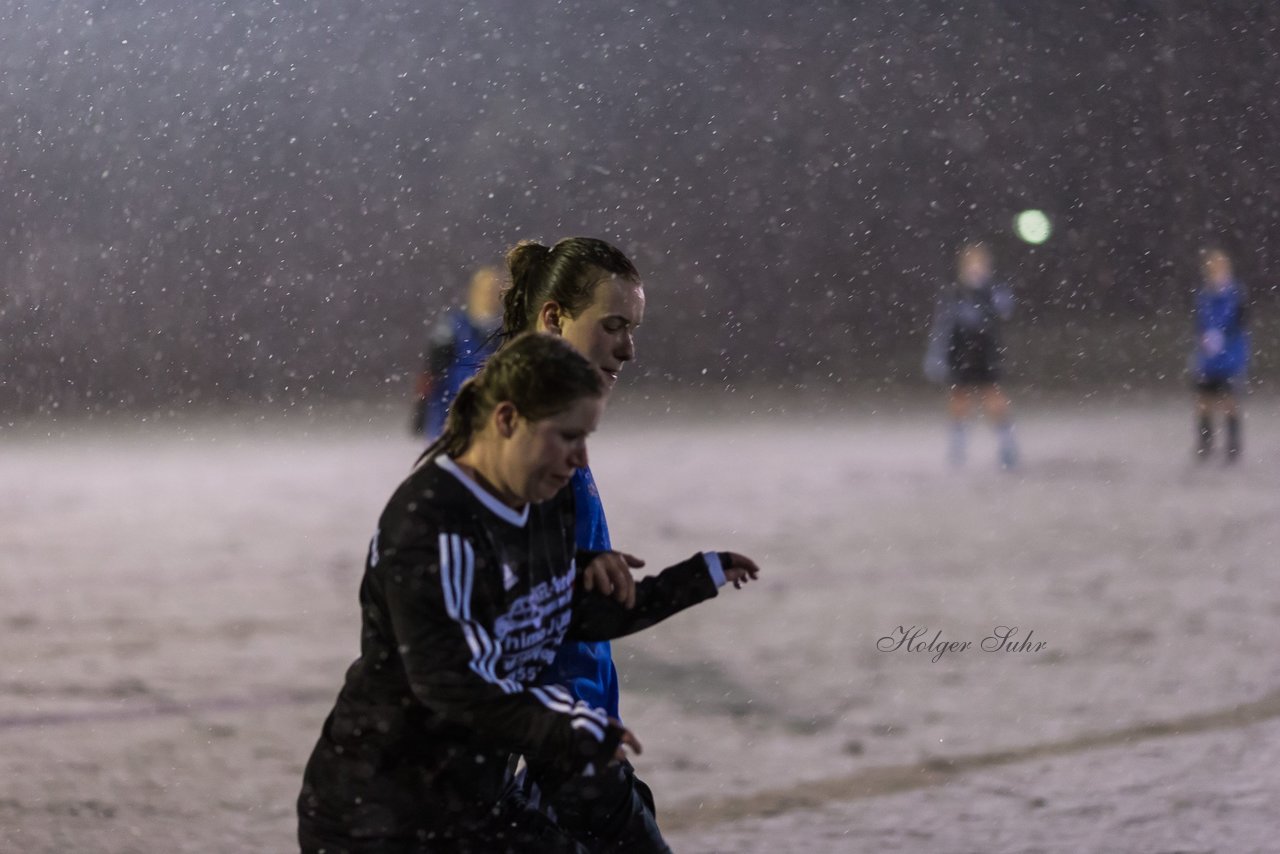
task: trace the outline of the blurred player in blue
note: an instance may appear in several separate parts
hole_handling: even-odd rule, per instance
[[[471,276],[466,307],[450,309],[441,315],[430,332],[424,368],[417,381],[417,391],[413,426],[416,432],[433,441],[442,433],[450,404],[465,381],[475,374],[496,348],[501,320],[500,309],[501,280],[499,271],[491,267],[481,267]]]
[[[1243,289],[1233,274],[1231,258],[1221,249],[1209,249],[1202,253],[1203,284],[1196,297],[1195,312],[1196,345],[1189,361],[1196,394],[1197,438],[1196,455],[1201,461],[1210,455],[1214,441],[1214,411],[1220,411],[1225,419],[1226,437],[1226,462],[1237,460],[1242,448],[1241,417],[1238,397],[1242,390],[1249,354],[1246,320],[1247,308]]]
[[[645,293],[638,271],[624,253],[605,241],[591,238],[566,238],[549,247],[532,241],[515,246],[507,256],[512,285],[504,295],[503,334],[510,337],[529,330],[560,335],[595,366],[603,378],[607,396],[625,363],[635,358],[634,334],[644,317]],[[540,794],[558,824],[593,852],[626,852],[630,854],[659,854],[670,851],[659,831],[652,794],[628,763],[621,763],[592,778],[578,778]],[[609,642],[570,642],[562,646],[541,681],[566,687],[577,701],[606,710],[611,718],[620,719],[618,678]],[[575,498],[577,547],[586,550],[608,550],[611,546],[603,505],[590,468],[577,469],[570,483]],[[529,768],[529,782],[538,783],[545,779],[536,763]]]
[[[962,246],[958,254],[956,279],[943,288],[936,305],[924,363],[926,378],[949,386],[948,410],[950,423],[949,458],[953,465],[963,465],[967,449],[967,422],[975,399],[997,431],[999,464],[1009,470],[1017,465],[1018,455],[1009,401],[997,383],[1002,375],[1003,346],[1000,333],[1002,324],[1012,315],[1013,297],[1009,288],[994,279],[991,252],[984,243],[970,242]]]

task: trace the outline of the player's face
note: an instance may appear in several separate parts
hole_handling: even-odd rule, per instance
[[[593,302],[580,312],[576,318],[562,317],[560,330],[563,337],[594,365],[602,374],[607,392],[611,390],[624,363],[635,357],[634,330],[642,323],[645,306],[644,288],[638,283],[610,277],[597,284],[593,294]]]
[[[568,484],[575,470],[588,465],[587,438],[597,427],[604,408],[604,398],[585,397],[577,399],[566,411],[537,421],[518,420],[508,448],[508,484],[522,500],[535,503],[548,500]]]
[[[959,261],[959,277],[962,283],[970,287],[978,287],[985,284],[990,278],[992,274],[992,262],[990,254],[984,249],[977,247],[969,247],[962,252]]]
[[[501,313],[501,280],[498,274],[490,268],[482,268],[475,273],[471,279],[467,309],[469,314],[474,318],[491,318]]]
[[[1223,253],[1215,252],[1209,254],[1206,258],[1203,265],[1204,276],[1207,283],[1217,290],[1225,288],[1231,277],[1232,271],[1230,260]]]

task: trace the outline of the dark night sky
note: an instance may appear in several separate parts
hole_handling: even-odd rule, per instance
[[[1280,124],[1280,11],[1266,4],[957,2],[778,4],[770,2],[626,4],[483,0],[454,11],[407,0],[186,3],[4,3],[1,30],[0,407],[29,411],[374,394],[416,367],[426,319],[457,297],[472,263],[495,260],[515,240],[587,233],[612,239],[632,253],[647,279],[651,307],[641,353],[646,376],[693,384],[820,382],[895,373],[917,349],[930,302],[958,239],[987,237],[1022,295],[1024,324],[1119,330],[1131,340],[1090,339],[1102,360],[1152,359],[1132,329],[1166,329],[1149,340],[1177,340],[1195,280],[1195,247],[1212,240],[1230,248],[1263,316],[1273,307]],[[1034,251],[1009,233],[1014,212],[1042,207],[1055,221],[1054,239]],[[1048,384],[1079,366],[1028,366]]]

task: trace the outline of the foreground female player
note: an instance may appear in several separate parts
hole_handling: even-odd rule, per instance
[[[608,395],[623,365],[635,357],[634,332],[644,318],[645,294],[636,267],[617,247],[596,238],[572,237],[548,247],[535,242],[523,242],[507,253],[512,285],[504,295],[503,331],[507,336],[535,330],[560,336],[588,359],[599,372]],[[623,762],[594,777],[580,777],[559,788],[553,798],[542,797],[562,826],[593,851],[623,851],[636,854],[658,854],[669,851],[656,822],[656,809],[649,787],[636,777],[630,764]],[[620,718],[618,676],[608,641],[570,640],[559,650],[551,667],[541,676],[544,683],[564,685],[576,699],[605,710],[612,718]],[[579,549],[604,550],[612,548],[602,502],[590,469],[584,465],[575,471],[571,483],[576,505],[576,542]],[[536,784],[544,771],[536,760],[529,761],[532,781]]]
[[[599,774],[621,758],[621,745],[640,751],[635,737],[603,712],[574,702],[563,689],[535,684],[565,638],[609,639],[642,629],[712,595],[725,580],[740,584],[759,572],[751,560],[732,553],[701,553],[631,587],[628,567],[641,562],[615,552],[592,553],[575,549],[572,492],[564,489],[576,468],[587,466],[586,437],[595,427],[603,407],[600,372],[564,342],[547,335],[525,335],[513,341],[459,391],[443,435],[393,495],[379,521],[361,586],[362,646],[307,765],[298,804],[300,844],[305,854],[406,854],[412,852],[584,851],[549,820],[504,796],[508,754],[521,752],[548,769],[544,785],[551,788],[580,774]]]

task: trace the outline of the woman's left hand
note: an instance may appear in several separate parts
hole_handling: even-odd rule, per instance
[[[760,571],[758,566],[749,557],[733,552],[720,552],[723,573],[727,582],[732,582],[736,589],[740,589],[742,585],[757,578]]]

